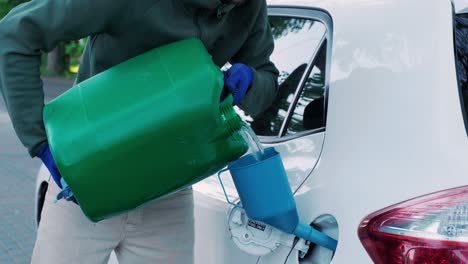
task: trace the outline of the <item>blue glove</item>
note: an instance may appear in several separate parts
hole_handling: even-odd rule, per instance
[[[224,73],[224,89],[221,97],[222,101],[230,92],[233,96],[233,105],[238,105],[244,98],[252,84],[254,76],[254,73],[251,67],[241,63],[236,64],[232,65],[232,67]]]
[[[61,188],[62,188],[61,181],[62,177],[56,165],[52,155],[50,149],[49,145],[47,143],[39,150],[38,155],[39,159],[40,158],[51,174],[52,177],[56,184]]]
[[[78,204],[76,200],[73,195],[73,193],[62,177],[58,169],[54,160],[48,144],[46,144],[38,151],[38,156],[42,161],[49,171],[54,181],[62,190],[57,196],[55,202],[63,198],[68,201],[72,201]]]

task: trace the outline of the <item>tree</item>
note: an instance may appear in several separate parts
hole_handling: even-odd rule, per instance
[[[61,42],[62,43],[58,43],[56,47],[47,55],[47,68],[48,72],[53,74],[54,75],[60,76],[64,74],[64,73],[67,69],[68,61],[68,57],[65,53],[65,43]]]

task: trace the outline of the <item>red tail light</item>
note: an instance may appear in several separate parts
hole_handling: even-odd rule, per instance
[[[375,263],[396,264],[410,264],[414,263],[435,264],[449,264],[468,263],[468,185],[460,188],[452,189],[421,197],[398,204],[374,213],[366,217],[361,223],[358,232],[360,240],[370,256]]]

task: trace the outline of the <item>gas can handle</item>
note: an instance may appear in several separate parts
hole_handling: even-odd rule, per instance
[[[226,192],[225,189],[224,185],[221,178],[221,174],[224,172],[229,170],[230,169],[226,168],[221,170],[218,172],[218,178],[220,183],[225,196],[227,202],[231,205],[235,207],[241,208],[242,209],[243,207],[230,201]]]

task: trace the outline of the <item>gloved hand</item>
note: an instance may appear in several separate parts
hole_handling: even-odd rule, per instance
[[[62,177],[58,169],[54,160],[48,144],[46,144],[38,151],[38,156],[42,161],[49,171],[54,181],[62,190],[57,196],[55,202],[63,198],[69,201],[71,200],[77,204],[77,202],[73,195],[73,193]]]
[[[253,81],[254,75],[252,68],[244,64],[240,63],[236,63],[228,70],[224,74],[224,89],[221,98],[222,101],[230,92],[233,96],[233,105],[238,105],[243,99],[247,93],[248,90],[251,86]]]

